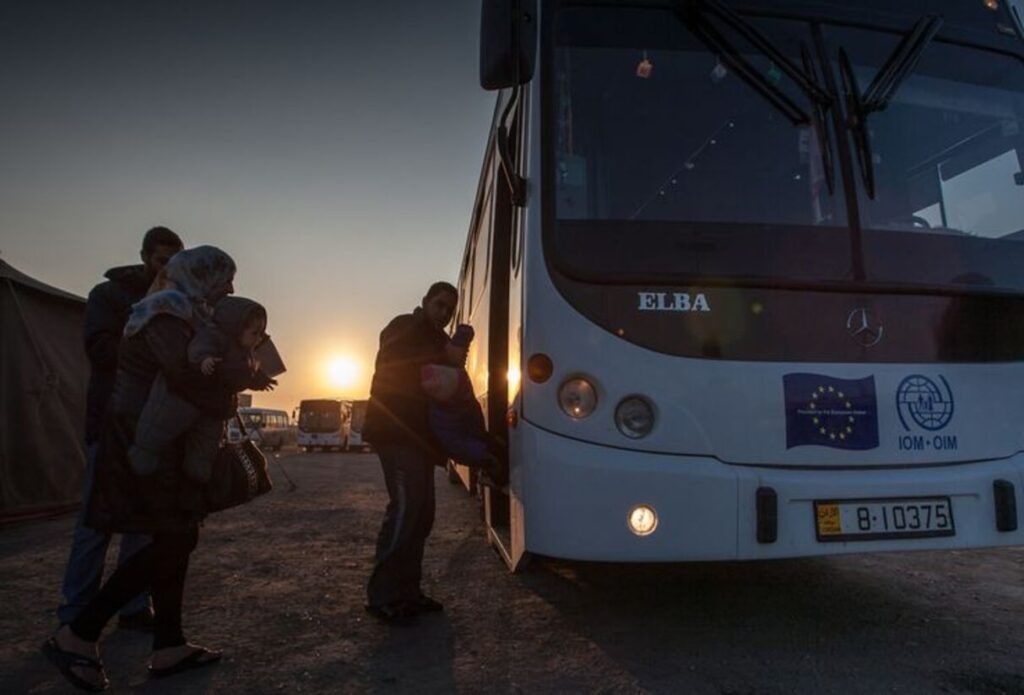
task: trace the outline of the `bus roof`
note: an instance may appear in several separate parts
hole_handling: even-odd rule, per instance
[[[283,410],[254,407],[241,407],[237,409],[241,414],[261,413],[280,414],[287,415],[287,412]]]

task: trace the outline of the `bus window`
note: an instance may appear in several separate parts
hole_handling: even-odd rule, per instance
[[[483,200],[476,231],[476,236],[473,246],[473,296],[471,304],[473,310],[479,303],[483,294],[483,289],[488,278],[488,271],[490,256],[491,222],[491,196],[489,188]]]

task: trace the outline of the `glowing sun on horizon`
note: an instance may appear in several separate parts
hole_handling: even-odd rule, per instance
[[[342,355],[338,355],[330,358],[327,363],[327,378],[329,385],[335,388],[347,388],[354,385],[359,372],[359,366],[355,359],[351,357]]]

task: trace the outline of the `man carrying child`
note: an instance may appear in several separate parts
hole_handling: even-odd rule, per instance
[[[430,287],[420,306],[412,313],[396,317],[382,330],[363,432],[365,439],[373,444],[381,461],[389,498],[384,521],[378,536],[374,568],[367,586],[367,610],[385,622],[403,625],[412,622],[419,612],[442,610],[442,604],[422,593],[420,585],[424,547],[434,520],[434,467],[444,463],[444,457],[429,425],[429,401],[421,386],[421,367],[448,362],[446,351],[449,340],[443,329],[451,321],[459,294],[451,284],[439,281]]]
[[[422,593],[421,585],[423,550],[434,520],[434,467],[443,466],[448,458],[480,470],[483,483],[499,486],[504,474],[498,452],[485,429],[483,416],[464,367],[473,330],[468,326],[458,326],[451,341],[443,330],[451,321],[459,297],[456,289],[447,282],[433,283],[415,312],[396,317],[382,330],[363,433],[365,439],[375,445],[383,469],[389,501],[377,542],[374,568],[367,586],[367,610],[387,624],[409,625],[419,613],[444,610],[440,602]]]

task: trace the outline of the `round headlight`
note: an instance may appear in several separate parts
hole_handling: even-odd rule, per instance
[[[575,419],[587,418],[595,410],[597,403],[597,395],[596,390],[590,382],[580,376],[569,380],[562,384],[559,391],[559,404],[566,414]]]
[[[615,411],[615,421],[619,431],[627,437],[636,439],[644,437],[650,433],[655,423],[655,416],[652,406],[643,398],[632,396],[620,402]]]
[[[656,512],[652,506],[641,504],[631,509],[627,519],[627,523],[630,529],[635,535],[643,537],[652,534],[656,529],[658,524],[658,520]]]

